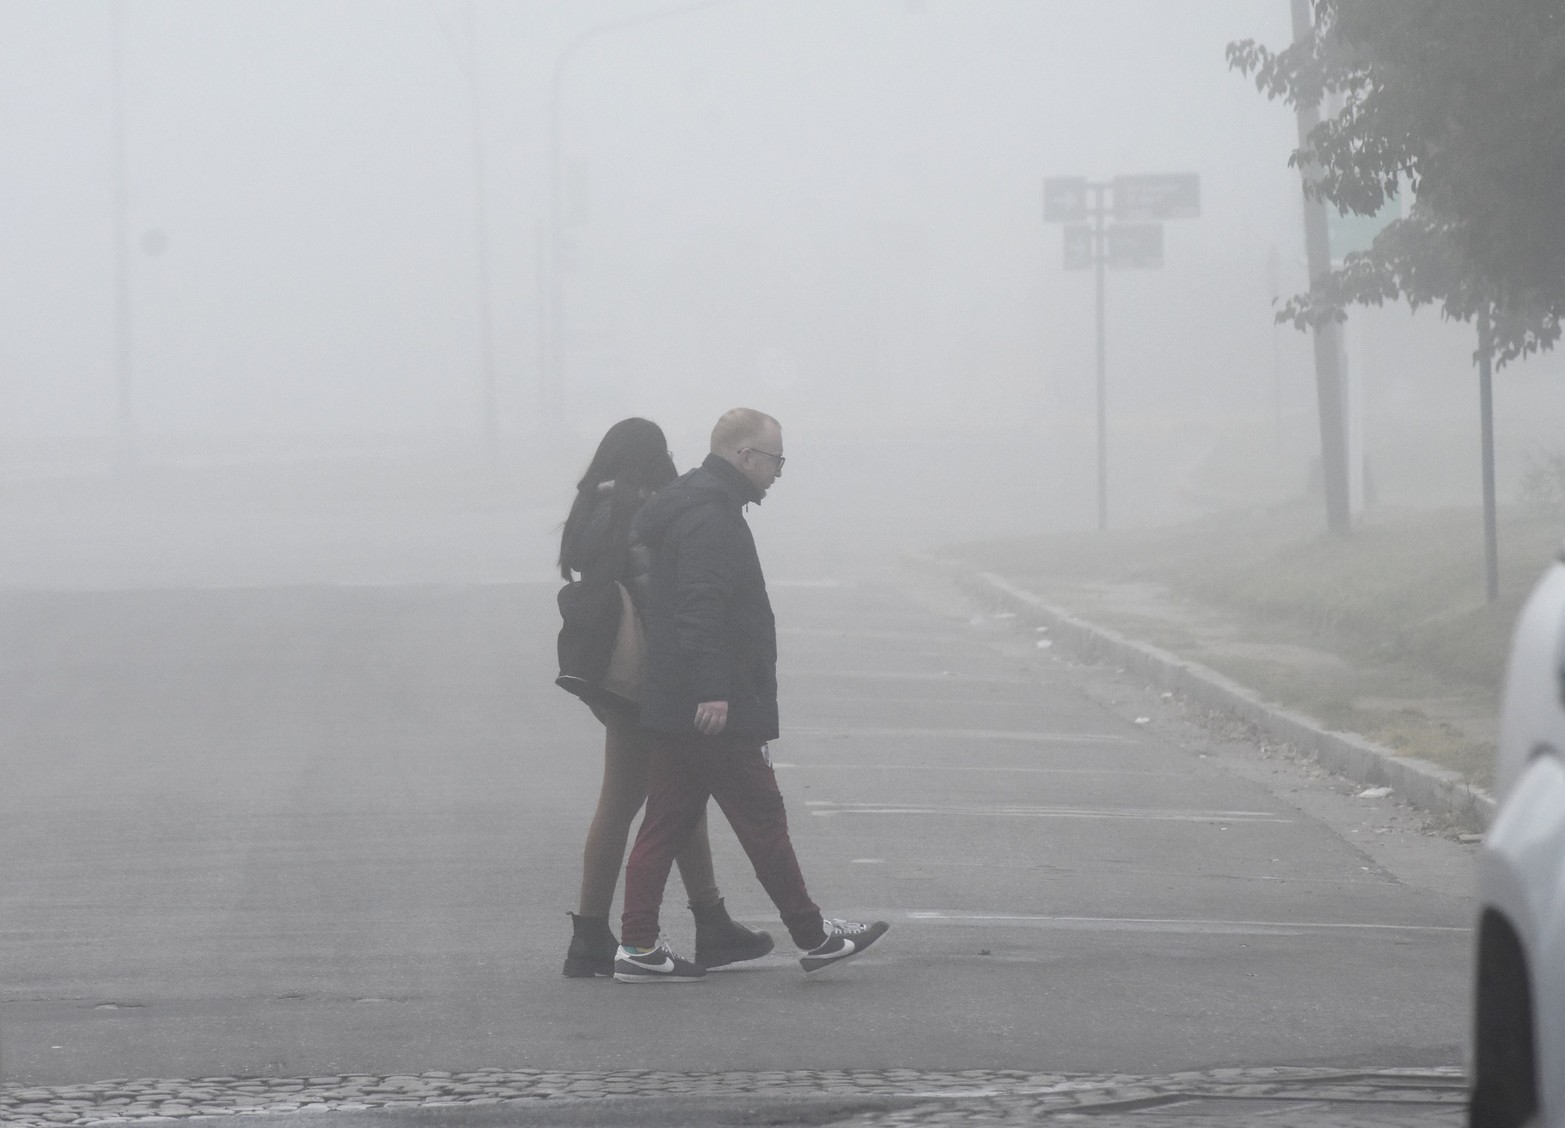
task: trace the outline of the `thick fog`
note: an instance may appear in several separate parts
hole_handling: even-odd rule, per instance
[[[662,422],[682,468],[700,460],[711,423],[728,406],[754,406],[782,419],[790,463],[756,526],[798,575],[821,573],[866,553],[994,534],[1092,527],[1096,516],[1093,273],[1064,270],[1061,227],[1042,218],[1043,178],[1186,172],[1200,175],[1201,216],[1166,223],[1162,268],[1110,271],[1105,285],[1110,524],[1139,526],[1304,493],[1318,442],[1309,338],[1272,322],[1272,301],[1305,285],[1293,116],[1225,66],[1224,45],[1242,37],[1282,45],[1290,27],[1284,1],[760,0],[683,4],[638,0],[223,0],[98,3],[11,0],[0,8],[0,460],[6,530],[0,580],[31,585],[543,578],[574,480],[606,425],[634,413]],[[1354,315],[1348,335],[1365,449],[1382,503],[1477,504],[1478,430],[1470,329],[1396,308]],[[1564,429],[1559,360],[1547,356],[1500,374],[1497,397],[1502,498]]]

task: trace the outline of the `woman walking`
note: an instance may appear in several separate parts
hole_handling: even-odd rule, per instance
[[[604,772],[598,803],[585,844],[578,911],[571,914],[574,930],[563,969],[566,977],[611,976],[618,942],[607,924],[632,822],[646,800],[649,735],[638,727],[635,706],[610,693],[586,699],[605,731]],[[661,427],[643,418],[627,418],[609,427],[579,484],[562,532],[559,566],[563,579],[604,577],[620,581],[635,595],[629,532],[632,518],[651,494],[678,476]],[[750,930],[730,920],[715,881],[705,814],[675,859],[696,923],[695,960],[708,968],[759,958],[773,949],[769,933]]]

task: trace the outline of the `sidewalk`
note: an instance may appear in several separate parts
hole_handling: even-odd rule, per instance
[[[1264,738],[1292,745],[1366,787],[1390,787],[1395,798],[1449,819],[1461,830],[1481,831],[1494,812],[1494,799],[1484,788],[1497,730],[1497,703],[1472,690],[1441,683],[1392,662],[1380,663],[1314,648],[1231,612],[1178,598],[1156,583],[1121,581],[1080,582],[1037,575],[1001,575],[952,561],[921,555],[909,558],[916,566],[944,573],[982,604],[1015,615],[1039,635],[1039,646],[1056,646],[1076,657],[1115,664],[1206,708],[1242,719]],[[1301,701],[1331,704],[1330,717],[1300,708]],[[1466,772],[1433,761],[1437,758],[1470,767]]]
[[[848,1128],[967,1124],[1016,1125],[1077,1121],[1088,1117],[1101,1126],[1244,1125],[1257,1119],[1286,1128],[1441,1126],[1462,1124],[1467,1084],[1458,1069],[1294,1068],[1258,1067],[1144,1076],[1117,1074],[1063,1074],[986,1070],[805,1070],[729,1073],[667,1073],[637,1070],[578,1072],[484,1069],[468,1073],[435,1072],[398,1076],[110,1081],[74,1087],[0,1087],[0,1121],[15,1128],[147,1123],[239,1115],[283,1117],[290,1128],[380,1128],[392,1124],[503,1128],[519,1125],[788,1125],[833,1124]]]

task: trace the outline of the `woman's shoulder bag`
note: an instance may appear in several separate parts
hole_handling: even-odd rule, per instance
[[[645,660],[644,637],[639,616],[623,583],[598,576],[586,576],[564,584],[556,599],[563,619],[557,642],[559,671],[554,683],[590,703],[606,694],[635,705],[641,702]]]

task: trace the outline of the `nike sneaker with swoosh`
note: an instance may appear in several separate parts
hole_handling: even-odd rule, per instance
[[[826,940],[819,946],[807,952],[801,957],[800,962],[806,973],[813,973],[859,955],[889,929],[888,922],[878,921],[867,924],[837,919],[826,919],[822,922],[826,932]]]
[[[633,951],[622,945],[618,948],[614,965],[615,981],[627,983],[673,983],[698,981],[706,976],[706,968],[677,955],[665,940],[660,939],[657,946],[647,951]]]

